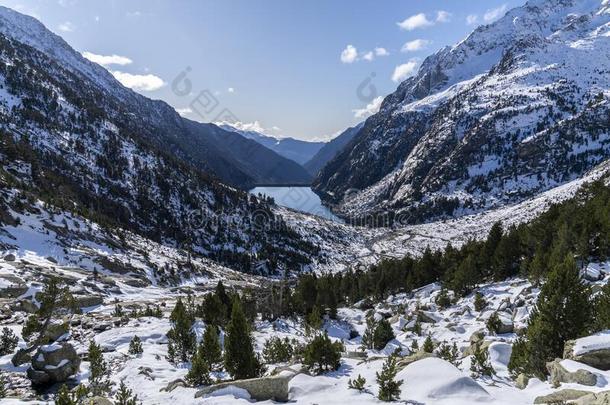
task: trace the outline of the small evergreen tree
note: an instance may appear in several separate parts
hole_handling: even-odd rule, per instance
[[[424,352],[429,353],[433,353],[434,349],[434,343],[432,339],[430,334],[429,333],[425,340],[422,348]]]
[[[396,381],[395,378],[398,371],[396,367],[396,356],[389,356],[384,364],[383,364],[381,373],[377,372],[376,375],[376,380],[379,385],[378,399],[388,402],[399,399],[401,391],[400,387],[403,381],[401,380]]]
[[[382,319],[382,320],[378,322],[374,330],[373,339],[373,345],[374,349],[378,350],[382,350],[386,346],[388,342],[395,338],[392,328],[388,321],[386,319]]]
[[[119,387],[119,389],[117,392],[115,401],[114,402],[115,405],[137,405],[138,402],[137,395],[133,395],[132,390],[128,388],[122,380]]]
[[[263,350],[263,357],[267,363],[278,363],[287,362],[291,360],[294,354],[294,348],[290,341],[287,337],[283,339],[276,337],[272,337],[265,342]]]
[[[22,333],[24,340],[33,340],[33,347],[48,343],[46,335],[46,331],[48,327],[56,317],[76,312],[78,309],[74,298],[70,292],[68,286],[62,285],[58,279],[54,277],[46,278],[42,291],[36,295],[40,305],[37,311],[33,314],[29,316],[23,328]]]
[[[442,309],[448,308],[451,304],[451,300],[446,289],[442,288],[437,296],[435,300],[435,303]]]
[[[313,332],[317,331],[321,329],[323,324],[322,317],[319,307],[316,304],[308,315],[306,321],[306,330],[309,335],[313,330]]]
[[[415,339],[413,339],[410,347],[411,351],[411,352],[415,353],[415,352],[419,351],[419,345],[417,340]]]
[[[361,348],[364,350],[369,349],[373,349],[374,345],[374,332],[376,327],[376,323],[373,316],[366,317],[366,328],[362,336],[361,341]]]
[[[193,356],[196,348],[196,337],[192,329],[193,318],[186,310],[181,298],[178,299],[169,319],[173,323],[173,327],[167,332],[168,342],[168,358],[172,363],[177,361],[186,362]]]
[[[479,312],[483,310],[487,305],[487,303],[484,297],[480,292],[476,292],[475,294],[474,301],[474,309]]]
[[[0,399],[5,398],[7,394],[6,385],[6,380],[4,376],[0,374]]]
[[[601,292],[598,295],[595,300],[595,306],[594,304],[595,313],[594,330],[599,331],[603,330],[610,329],[610,283],[606,283],[602,288]]]
[[[95,341],[91,340],[89,345],[88,354],[88,359],[90,364],[89,385],[89,389],[94,396],[102,396],[110,391],[110,380],[109,382],[110,372],[106,362],[104,359],[101,347],[95,343]]]
[[[525,337],[524,346],[525,353],[516,352],[512,355],[521,357],[512,361],[513,369],[521,369],[528,375],[535,375],[543,380],[547,374],[546,363],[558,357],[562,357],[564,345],[567,340],[577,338],[589,332],[592,324],[592,306],[590,300],[591,293],[589,288],[582,280],[575,262],[572,256],[568,255],[562,263],[554,267],[541,289],[536,306],[530,317]]]
[[[17,346],[19,340],[16,334],[8,327],[3,327],[2,334],[0,338],[0,356],[2,356],[13,353],[13,352]]]
[[[225,344],[225,354],[224,358],[225,368],[234,379],[243,379],[257,377],[261,371],[261,366],[254,351],[250,329],[241,304],[239,297],[235,297],[232,306],[231,318],[227,326],[224,344]]]
[[[196,354],[193,359],[191,367],[189,371],[186,376],[186,380],[193,386],[210,385],[212,381],[209,375],[210,370],[208,362],[206,358],[205,353],[203,342],[199,346]]]
[[[119,318],[123,317],[124,313],[121,305],[116,303],[113,315],[115,317],[119,317]]]
[[[203,355],[205,358],[207,363],[212,370],[217,370],[221,368],[222,362],[222,350],[220,345],[220,341],[218,329],[215,325],[208,325],[205,330],[202,341],[202,345]]]
[[[306,345],[304,352],[303,364],[315,373],[318,374],[326,371],[337,370],[340,366],[341,353],[343,350],[343,346],[341,342],[332,342],[326,331],[322,334],[319,334],[314,337],[310,343]]]
[[[365,390],[366,379],[359,374],[357,378],[355,380],[349,379],[348,382],[348,386],[350,389],[354,389],[359,391],[361,392]]]
[[[445,341],[438,347],[437,352],[439,357],[449,362],[455,366],[459,366],[461,362],[459,361],[459,357],[460,353],[455,341],[452,346],[448,345]]]
[[[135,335],[130,342],[128,353],[132,355],[139,355],[143,353],[143,350],[141,340],[137,335]]]
[[[487,328],[492,334],[496,334],[499,332],[502,325],[501,321],[498,316],[497,312],[493,312],[491,316],[488,319],[486,323]]]
[[[66,384],[63,384],[60,388],[56,396],[55,397],[55,404],[58,405],[77,405],[77,401],[76,400],[70,392]]]
[[[487,350],[483,350],[480,344],[476,344],[474,347],[474,351],[472,356],[470,370],[473,377],[486,376],[491,376],[495,373],[489,361],[488,354]]]

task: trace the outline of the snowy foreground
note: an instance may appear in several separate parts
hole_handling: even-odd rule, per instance
[[[380,371],[386,356],[399,348],[403,357],[408,356],[414,339],[421,348],[428,333],[435,342],[455,342],[462,353],[458,367],[438,358],[425,358],[409,364],[398,373],[397,379],[403,380],[401,399],[414,404],[468,404],[477,403],[510,404],[532,404],[536,397],[567,388],[597,392],[609,389],[610,374],[570,360],[563,360],[562,365],[569,370],[583,369],[591,371],[598,377],[596,387],[565,383],[556,389],[548,382],[532,379],[525,389],[518,389],[508,375],[507,365],[516,331],[524,326],[539,291],[526,281],[515,279],[481,286],[480,290],[489,304],[480,312],[474,311],[474,299],[472,295],[441,311],[434,302],[440,287],[432,285],[420,289],[411,297],[402,294],[391,297],[373,308],[375,318],[388,317],[396,336],[382,351],[366,350],[366,358],[358,358],[361,336],[350,339],[350,330],[363,334],[365,327],[365,311],[354,308],[339,308],[337,320],[326,320],[324,327],[333,339],[341,339],[347,347],[339,370],[318,376],[298,374],[289,381],[289,398],[291,403],[312,404],[378,403],[375,373]],[[191,403],[226,404],[251,403],[247,390],[227,388],[205,397],[194,399],[197,389],[179,386],[169,392],[165,390],[169,383],[185,377],[189,364],[174,366],[166,360],[167,342],[165,335],[170,327],[168,315],[179,292],[152,287],[138,290],[118,282],[118,288],[125,290],[117,298],[126,310],[133,304],[165,303],[163,319],[149,317],[132,319],[122,326],[113,326],[114,301],[109,300],[92,308],[83,316],[93,320],[93,329],[73,328],[69,340],[80,353],[84,353],[89,339],[93,338],[105,351],[105,358],[112,370],[112,379],[117,385],[123,379],[144,404]],[[261,351],[265,340],[273,336],[293,338],[303,342],[307,339],[301,322],[294,320],[279,320],[273,323],[257,321],[255,334],[256,350]],[[496,375],[490,378],[471,378],[468,352],[472,340],[480,331],[484,332],[484,343]],[[24,375],[26,367],[12,367],[9,355],[0,358],[0,367],[16,389],[8,394],[32,397]],[[601,334],[577,341],[574,352],[610,347],[610,334]],[[484,322],[495,310],[512,332],[499,335],[489,335]],[[143,354],[135,357],[127,353],[129,342],[137,334],[143,342]],[[366,389],[363,393],[348,389],[348,380],[359,376],[366,378]],[[424,317],[420,336],[410,330],[418,313]],[[3,321],[20,334],[20,314]],[[86,382],[88,375],[88,362],[84,361],[75,379]],[[294,370],[300,370],[299,364],[269,365],[267,375],[279,367],[289,366]],[[202,322],[197,322],[196,329],[199,339],[205,326]],[[229,378],[223,372],[214,375],[223,381]],[[1,403],[21,403],[16,399],[6,399]]]

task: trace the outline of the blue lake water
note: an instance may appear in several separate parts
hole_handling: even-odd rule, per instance
[[[343,222],[340,218],[333,214],[329,208],[323,205],[318,195],[313,192],[310,187],[296,186],[298,187],[257,187],[249,191],[254,194],[263,194],[273,198],[278,205],[318,216],[335,221]]]

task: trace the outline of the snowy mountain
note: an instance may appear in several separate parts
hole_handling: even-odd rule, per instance
[[[18,215],[39,212],[39,202],[75,213],[107,229],[119,228],[167,245],[180,247],[241,271],[275,272],[278,267],[289,265],[296,270],[307,264],[316,249],[303,241],[274,214],[270,203],[219,182],[213,174],[233,183],[247,186],[259,181],[294,181],[295,172],[305,181],[309,176],[299,165],[281,157],[257,143],[212,125],[206,125],[183,119],[167,104],[145,98],[122,86],[104,69],[86,60],[34,19],[0,7],[0,206],[2,226],[19,225]]]
[[[521,200],[580,176],[587,170],[610,156],[610,3],[606,0],[531,0],[522,7],[513,9],[495,23],[479,27],[460,43],[442,49],[424,60],[417,74],[401,83],[397,90],[384,100],[378,113],[369,118],[350,145],[324,167],[314,182],[314,187],[327,201],[339,204],[338,209],[342,214],[355,217],[389,211],[407,216],[413,222],[465,214]]]
[[[247,189],[258,183],[309,182],[309,175],[301,168],[290,161],[267,150],[256,143],[220,129],[216,125],[198,123],[184,119],[177,114],[172,107],[161,101],[148,99],[123,86],[104,68],[87,60],[74,50],[60,37],[49,31],[38,20],[0,6],[0,34],[40,51],[60,66],[83,79],[88,81],[110,101],[137,115],[140,122],[136,124],[147,128],[147,140],[206,171],[233,185]]]
[[[348,128],[342,132],[337,136],[325,144],[313,157],[304,164],[304,167],[313,175],[315,175],[331,160],[353,139],[364,124],[363,122],[355,126]]]
[[[278,154],[299,164],[302,165],[311,159],[325,144],[324,142],[314,142],[304,141],[288,137],[277,138],[258,131],[241,129],[226,123],[219,124],[219,126],[225,130],[235,132],[240,134],[246,138],[255,141],[272,150]]]

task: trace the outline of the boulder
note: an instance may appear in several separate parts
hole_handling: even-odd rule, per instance
[[[295,374],[281,375],[277,376],[248,379],[225,382],[208,386],[200,390],[195,394],[195,398],[203,397],[221,389],[231,387],[239,388],[247,391],[252,399],[259,401],[273,400],[283,402],[288,401],[289,388],[288,384]]]
[[[10,285],[0,289],[0,298],[15,298],[20,296],[24,294],[28,291],[29,287],[27,285],[23,284],[13,284],[11,285]]]
[[[188,386],[184,380],[182,379],[177,379],[168,383],[166,387],[160,389],[160,391],[172,392],[175,389],[179,387],[186,387]]]
[[[501,334],[512,333],[514,330],[514,324],[511,318],[507,313],[503,312],[499,312],[498,314],[498,318],[500,321],[500,325],[497,331],[497,334]]]
[[[573,402],[571,403],[574,405],[605,405],[610,404],[610,391],[604,391],[602,392],[594,393],[590,393],[587,395],[581,397]]]
[[[477,331],[476,331],[470,336],[469,341],[471,345],[471,346],[476,344],[484,340],[485,336],[486,335],[484,330],[479,330]]]
[[[73,346],[67,343],[54,344],[40,346],[32,359],[31,367],[27,370],[27,374],[33,385],[43,385],[65,381],[71,376],[78,372],[81,360]]]
[[[44,334],[43,341],[45,343],[49,343],[53,342],[57,340],[62,336],[69,332],[69,326],[68,322],[53,322],[48,325],[46,330]]]
[[[590,392],[586,391],[571,389],[566,389],[557,391],[547,395],[539,396],[534,399],[534,404],[558,404],[565,403],[568,401],[573,401],[578,399],[586,395],[590,394]]]
[[[104,300],[104,297],[99,295],[85,295],[87,296],[82,295],[78,296],[79,295],[75,296],[74,296],[76,303],[76,304],[79,308],[83,308],[95,306],[102,305]]]
[[[565,343],[564,348],[563,358],[573,360],[601,370],[610,370],[610,331],[605,331],[594,335],[574,340],[570,340]]]
[[[437,323],[438,319],[436,317],[433,313],[421,310],[417,312],[416,320],[417,318],[420,322],[427,323]]]
[[[517,377],[515,381],[515,386],[519,389],[525,389],[527,386],[529,382],[529,377],[526,375],[522,373],[520,373]]]
[[[14,262],[16,260],[16,256],[13,254],[8,254],[4,256],[4,260],[8,262]]]
[[[595,386],[597,383],[597,376],[593,373],[587,370],[579,369],[573,372],[568,371],[561,363],[562,359],[555,359],[555,360],[546,364],[547,369],[550,374],[550,379],[551,383],[554,387],[558,387],[562,383],[574,383],[589,386]]]
[[[487,351],[489,347],[493,342],[494,341],[487,340],[483,340],[481,341],[471,342],[470,346],[463,351],[462,356],[465,357],[469,356],[473,354],[474,354],[475,348],[477,345],[482,351]]]
[[[17,350],[17,351],[13,356],[11,360],[11,363],[16,367],[27,363],[31,361],[31,352],[26,349],[21,348]]]
[[[397,365],[397,370],[401,370],[413,363],[420,360],[427,358],[433,357],[437,357],[435,353],[428,353],[421,350],[417,352],[408,356],[402,358],[398,360]]]

